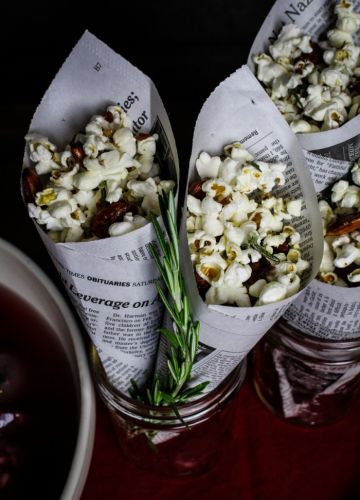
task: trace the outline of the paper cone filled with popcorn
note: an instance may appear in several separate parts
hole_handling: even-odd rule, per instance
[[[323,233],[324,255],[318,275],[303,295],[293,303],[284,316],[290,324],[309,334],[335,340],[358,337],[360,333],[358,276],[360,244],[358,232],[360,200],[359,196],[360,118],[360,2],[343,0],[314,2],[302,10],[289,2],[278,0],[274,5],[258,34],[251,49],[248,63],[297,136],[305,154],[319,199],[319,205],[323,222]]]
[[[322,243],[315,237],[322,229],[315,193],[302,151],[296,138],[265,92],[247,67],[243,67],[220,84],[204,104],[196,124],[189,168],[188,187],[181,228],[181,245],[182,267],[191,303],[194,318],[200,320],[200,349],[192,374],[200,380],[211,380],[206,390],[214,388],[247,354],[285,310],[317,272],[322,254]]]
[[[72,51],[47,91],[33,118],[28,135],[22,177],[22,190],[30,215],[34,219],[41,237],[90,336],[97,349],[110,382],[120,390],[127,391],[131,377],[141,386],[151,372],[158,345],[157,330],[161,323],[163,310],[154,285],[159,275],[149,250],[149,243],[156,239],[150,221],[151,212],[159,213],[158,193],[172,189],[178,182],[178,162],[176,148],[169,120],[159,95],[150,79],[92,35],[86,32]]]
[[[338,0],[334,2],[323,0],[300,5],[283,0],[278,0],[267,16],[254,42],[249,55],[248,64],[266,90],[297,136],[303,149],[316,185],[320,189],[323,184],[328,184],[347,172],[348,166],[347,162],[356,160],[360,153],[360,20],[360,1]]]
[[[284,317],[289,324],[308,334],[330,340],[346,340],[360,337],[360,167],[359,162],[355,162],[349,170],[346,176],[332,183],[318,194],[319,198],[319,205],[323,226],[323,238],[324,252],[318,275],[305,291],[290,307],[286,312]]]

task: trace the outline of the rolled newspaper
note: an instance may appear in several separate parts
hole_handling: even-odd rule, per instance
[[[348,288],[331,285],[314,280],[302,295],[293,302],[283,316],[289,324],[311,335],[333,340],[340,340],[360,337],[360,287]],[[358,159],[360,155],[360,116],[359,114],[338,128],[320,132],[296,134],[303,149],[317,193],[319,193],[347,174],[352,165],[353,161]],[[281,28],[284,24],[294,23],[305,33],[309,34],[312,40],[317,41],[325,36],[334,21],[334,7],[336,3],[320,0],[300,6],[294,2],[287,0],[278,0],[271,9],[262,26],[251,48],[248,60],[249,67],[255,72],[253,56],[260,53],[267,52],[270,44],[274,43]],[[360,13],[360,0],[354,0],[352,3],[354,12]],[[359,30],[351,35],[358,46],[360,42],[360,34]],[[321,240],[319,232],[318,240]]]
[[[37,225],[39,233],[62,279],[70,298],[78,312],[91,339],[97,349],[110,382],[119,390],[127,391],[132,377],[140,385],[146,380],[152,369],[158,346],[158,336],[156,332],[162,321],[163,309],[154,285],[159,274],[149,251],[149,243],[156,240],[151,223],[126,234],[92,241],[56,243]],[[37,132],[47,136],[51,141],[60,146],[70,143],[74,135],[82,130],[92,115],[104,112],[107,106],[116,102],[131,120],[134,134],[150,132],[158,135],[156,157],[166,171],[166,177],[178,181],[178,160],[175,142],[169,120],[158,92],[150,79],[90,33],[85,32],[63,65],[45,94],[31,122],[30,132]],[[24,166],[30,166],[29,153],[25,150]]]
[[[349,167],[349,163],[357,159],[360,154],[360,116],[359,114],[339,127],[328,131],[296,134],[302,147],[316,186],[319,191],[333,181],[345,174]],[[303,33],[311,36],[311,40],[316,42],[323,39],[334,21],[334,6],[336,2],[325,0],[319,0],[312,2],[292,2],[288,0],[277,0],[264,21],[251,47],[247,63],[255,74],[256,70],[253,58],[256,54],[268,53],[269,45],[274,43],[283,25],[290,24],[296,24]],[[353,12],[360,13],[360,0],[352,0]],[[360,42],[360,31],[352,32],[352,38],[358,46]]]
[[[247,67],[243,67],[221,83],[210,96],[203,106],[196,123],[193,139],[193,144],[189,167],[188,186],[197,180],[195,163],[201,152],[205,151],[212,155],[219,155],[227,144],[238,142],[258,160],[269,162],[277,161],[286,163],[285,178],[285,185],[275,189],[276,196],[282,196],[294,199],[303,198],[301,216],[291,223],[301,235],[302,256],[311,264],[302,280],[301,289],[317,274],[322,255],[322,243],[316,236],[321,230],[321,223],[316,196],[303,153],[296,138],[266,93]],[[195,281],[193,266],[189,255],[186,224],[187,215],[184,209],[181,227],[181,248],[182,268],[191,304],[193,316],[201,322],[199,351],[192,373],[196,383],[206,380],[210,382],[205,391],[215,388],[247,354],[273,324],[285,311],[298,294],[275,303],[250,307],[239,307],[220,305],[208,305],[202,300]],[[166,343],[163,338],[159,355],[158,366],[164,366]]]
[[[354,283],[349,287],[347,282],[340,279],[338,284],[328,284],[316,279],[309,284],[303,295],[296,299],[285,313],[284,318],[288,324],[313,336],[331,340],[347,340],[360,337],[360,287],[360,283]],[[339,262],[340,266],[348,267],[348,273],[355,272],[359,264],[354,269],[354,264],[360,261],[359,252],[359,229],[350,229],[354,224],[348,225],[349,229],[344,225],[339,224],[340,231],[335,231],[334,235],[330,237],[330,246],[326,243],[327,253],[326,258],[329,263],[323,263],[322,267],[336,273],[337,269],[334,265],[334,260],[337,255],[344,262]],[[352,190],[355,195],[354,205],[346,203],[347,209],[358,215],[356,219],[360,219],[360,187],[352,182]],[[350,174],[350,181],[341,181],[333,186],[348,189],[347,184],[352,181]],[[338,194],[339,201],[337,205],[341,206],[341,195],[345,195],[346,191]],[[324,220],[328,215],[324,213]],[[333,217],[333,213],[329,213],[330,217]],[[325,205],[324,211],[328,211]],[[346,262],[350,258],[351,263]],[[344,272],[346,269],[338,269]],[[345,209],[340,208],[340,212]]]

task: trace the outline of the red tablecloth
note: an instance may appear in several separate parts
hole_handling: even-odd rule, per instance
[[[237,401],[237,423],[231,448],[225,450],[222,458],[211,471],[199,477],[183,479],[168,479],[139,470],[126,460],[118,447],[106,410],[99,401],[94,454],[82,500],[126,500],[137,499],[176,500],[194,499],[289,500],[356,500],[360,498],[360,407],[338,423],[322,428],[312,429],[295,426],[283,422],[269,412],[258,399],[247,380],[239,394]]]

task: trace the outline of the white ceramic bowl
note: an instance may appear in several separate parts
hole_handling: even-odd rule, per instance
[[[27,302],[51,324],[62,345],[74,371],[74,383],[78,385],[77,390],[79,397],[79,425],[76,444],[71,468],[61,496],[61,500],[79,500],[86,480],[92,454],[95,428],[95,398],[85,350],[82,341],[81,336],[75,321],[64,299],[49,279],[38,266],[25,255],[12,245],[5,241],[0,239],[0,283],[16,293]]]

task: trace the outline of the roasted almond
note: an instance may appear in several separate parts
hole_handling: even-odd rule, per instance
[[[113,114],[109,111],[106,111],[105,116],[105,120],[109,122],[110,123],[112,123],[114,119],[114,118]]]
[[[137,141],[141,141],[146,139],[150,137],[151,135],[147,133],[140,133],[136,135],[135,138]]]
[[[21,179],[22,183],[22,191],[24,199],[27,203],[33,203],[36,197],[36,193],[42,190],[42,187],[39,175],[36,172],[34,168],[23,168]]]
[[[360,228],[360,213],[352,213],[354,214],[339,215],[336,221],[331,224],[327,229],[326,235],[331,236],[338,236],[349,233],[356,230]]]
[[[192,183],[189,187],[188,192],[190,194],[196,198],[201,200],[205,198],[205,194],[202,190],[202,185],[203,185],[205,181],[203,180],[199,180],[201,181],[196,181]]]
[[[109,236],[108,230],[110,225],[116,222],[121,222],[125,214],[128,212],[136,213],[137,209],[134,205],[130,205],[127,201],[123,200],[119,201],[106,206],[96,213],[93,218],[90,227],[93,234],[99,238],[105,238]]]
[[[84,153],[83,145],[79,142],[72,144],[71,147],[71,152],[74,159],[76,163],[82,163],[83,160],[85,156],[85,151]]]
[[[204,298],[205,294],[210,287],[210,284],[204,279],[195,271],[194,270],[194,274],[197,287],[200,295]]]

